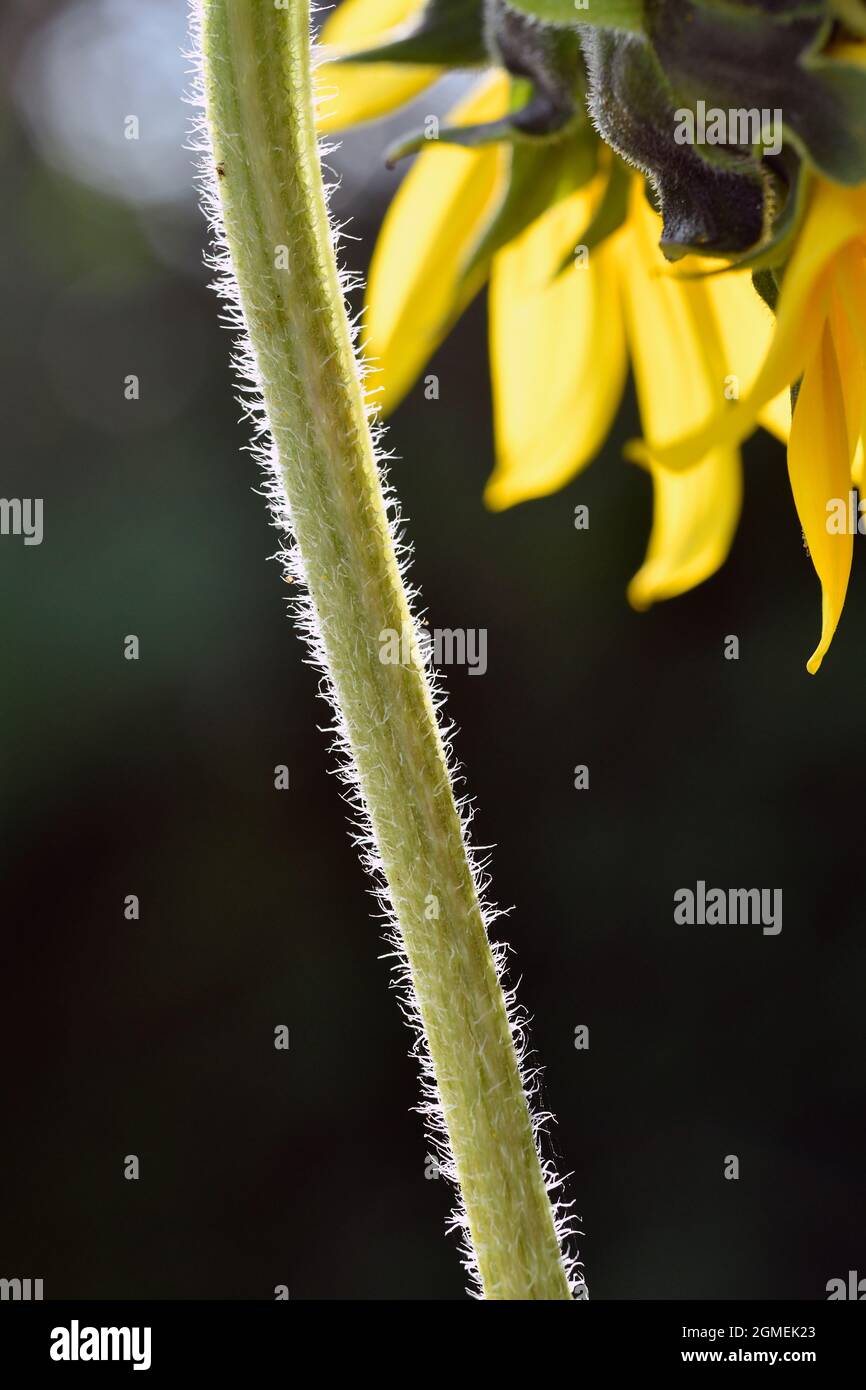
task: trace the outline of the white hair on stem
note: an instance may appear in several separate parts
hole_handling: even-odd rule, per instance
[[[325,728],[350,812],[351,837],[369,876],[384,928],[399,1007],[415,1038],[411,1052],[419,1064],[422,1098],[417,1108],[424,1118],[428,1139],[439,1169],[454,1185],[458,1200],[448,1228],[460,1235],[461,1253],[474,1297],[484,1296],[412,973],[351,747],[349,733],[331,677],[320,617],[308,592],[301,551],[295,541],[289,503],[265,407],[263,383],[247,329],[224,226],[219,189],[220,173],[215,164],[206,112],[202,49],[202,0],[189,0],[191,84],[186,100],[195,108],[189,147],[197,157],[196,182],[212,242],[204,260],[215,276],[212,285],[221,300],[221,320],[233,336],[231,364],[238,381],[238,401],[251,434],[250,450],[265,475],[263,494],[282,543],[277,555],[286,577],[298,588],[288,602],[307,651],[306,662],[320,674],[319,693],[331,711],[332,721]],[[551,1116],[539,1103],[540,1068],[533,1060],[527,1040],[529,1019],[506,980],[507,944],[490,942],[497,980],[503,988],[507,1017],[546,1191],[550,1199],[557,1239],[572,1296],[587,1297],[578,1257],[571,1247],[577,1232],[571,1206],[561,1198],[562,1181],[544,1147]],[[363,286],[363,277],[340,266],[338,252],[347,230],[329,217],[330,236],[353,347],[353,360],[373,444],[389,532],[417,638],[420,618],[418,590],[407,580],[411,553],[397,499],[387,479],[387,463],[393,456],[383,449],[384,430],[374,398],[365,382],[368,367],[357,351],[360,315],[351,313],[345,298]],[[475,809],[466,795],[456,799],[463,840],[487,934],[500,913],[487,898],[489,882],[487,851],[473,846],[468,833]],[[464,781],[453,751],[454,726],[443,714],[445,691],[428,650],[422,658],[453,789]],[[324,162],[337,146],[319,141],[320,158],[332,181],[324,183],[327,201],[338,183]],[[313,67],[322,62],[320,47],[313,41]],[[315,89],[317,106],[327,99],[327,93]]]

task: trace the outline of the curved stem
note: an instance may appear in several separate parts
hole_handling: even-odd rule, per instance
[[[310,598],[319,656],[332,684],[333,700],[355,770],[359,805],[366,813],[388,891],[424,1033],[484,1295],[496,1299],[567,1299],[571,1297],[504,1000],[488,939],[439,728],[391,535],[333,249],[314,125],[308,0],[201,0],[201,30],[205,108],[221,219],[279,473]],[[382,636],[388,632],[407,637],[410,658],[401,664],[382,661]]]

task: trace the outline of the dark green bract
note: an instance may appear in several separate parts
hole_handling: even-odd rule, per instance
[[[501,121],[462,129],[442,129],[439,139],[472,146],[504,141],[514,146],[511,185],[492,240],[536,217],[542,208],[592,175],[598,162],[590,147],[598,132],[619,158],[648,178],[663,219],[662,249],[672,260],[691,252],[721,256],[759,268],[783,263],[802,208],[810,169],[844,186],[866,182],[866,69],[832,53],[834,40],[866,36],[865,0],[589,0],[584,9],[574,0],[429,0],[417,20],[387,42],[350,59],[467,67],[494,63],[510,73],[522,98]],[[617,189],[599,224],[599,233],[615,229],[622,200]],[[388,154],[393,158],[415,152],[423,144],[420,134],[399,142]],[[587,108],[596,131],[585,123]]]

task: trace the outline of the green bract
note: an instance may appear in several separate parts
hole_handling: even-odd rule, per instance
[[[662,248],[672,260],[691,252],[722,256],[757,269],[782,264],[800,219],[809,169],[845,186],[866,182],[866,69],[831,49],[834,39],[866,32],[865,0],[588,0],[585,6],[578,0],[429,0],[414,23],[395,32],[392,41],[350,56],[352,62],[410,63],[452,67],[493,63],[510,73],[521,98],[503,118],[492,123],[438,131],[441,141],[473,146],[503,141],[512,145],[510,187],[499,214],[472,260],[473,268],[564,193],[585,183],[598,166],[595,140],[584,119],[587,104],[599,133],[626,164],[643,172],[654,189],[664,224]],[[621,200],[615,187],[600,214],[595,234],[602,238],[618,225]],[[390,148],[390,160],[421,150],[427,133],[417,132]]]
[[[486,265],[494,254],[518,236],[548,208],[591,180],[598,170],[600,142],[582,106],[565,131],[551,138],[516,140],[511,153],[507,189],[497,211],[473,251],[463,273],[467,278],[480,267]],[[514,82],[514,93],[518,107],[523,106],[520,89],[525,83]]]
[[[826,176],[845,185],[866,181],[866,70],[821,55],[831,36],[832,20],[824,4],[761,6],[701,4],[683,0],[653,0],[647,31],[678,106],[696,107],[700,100],[708,107],[779,112],[785,135]]]
[[[532,17],[555,25],[572,26],[576,23],[638,32],[642,30],[644,22],[645,0],[588,0],[582,5],[572,0],[510,0],[510,7]]]
[[[665,223],[664,248],[671,257],[694,251],[744,259],[749,265],[777,261],[793,230],[802,201],[801,161],[836,182],[851,185],[866,181],[866,70],[826,51],[844,23],[851,33],[866,33],[866,4],[861,0],[676,0],[592,0],[585,10],[569,0],[489,0],[488,15],[517,10],[543,24],[580,29],[591,78],[591,108],[603,137],[626,161],[644,172],[655,185]],[[690,115],[698,135],[690,137],[677,122]]]
[[[376,63],[380,62],[456,66],[474,66],[487,61],[488,52],[484,36],[484,0],[428,0],[418,18],[400,31],[400,36],[388,42],[352,54],[342,61],[357,63]]]
[[[846,26],[852,33],[859,37],[866,37],[866,3],[862,0],[831,0],[830,7],[833,12]]]

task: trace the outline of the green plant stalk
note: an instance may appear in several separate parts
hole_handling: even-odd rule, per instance
[[[333,696],[357,776],[356,792],[370,822],[424,1033],[483,1294],[488,1299],[571,1299],[571,1294],[507,1011],[488,937],[432,699],[394,549],[332,243],[314,124],[308,0],[202,0],[201,25],[205,111],[221,217],[264,404]],[[411,634],[411,659],[404,665],[380,660],[382,633]]]

